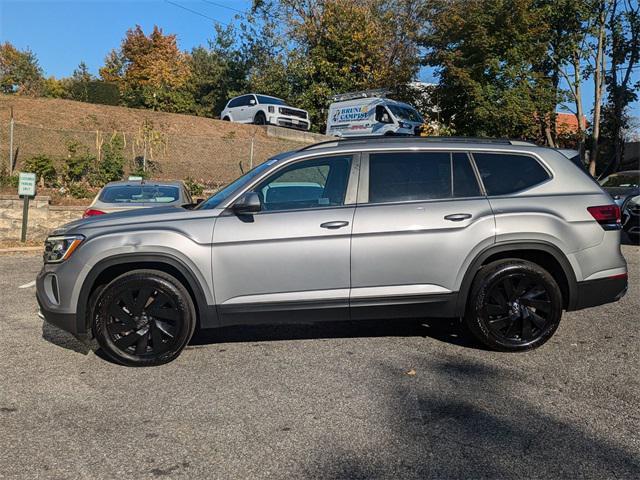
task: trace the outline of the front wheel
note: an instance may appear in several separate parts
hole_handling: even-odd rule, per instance
[[[254,120],[254,124],[259,125],[266,125],[266,118],[264,113],[262,112],[258,112],[255,117]]]
[[[92,317],[94,334],[100,346],[107,355],[119,363],[129,366],[150,366],[164,364],[177,358],[192,336],[195,326],[195,310],[190,295],[183,285],[174,277],[164,272],[153,270],[134,270],[118,277],[109,283],[100,293],[96,301]]]
[[[521,351],[536,348],[545,343],[555,332],[559,324],[562,312],[562,294],[555,280],[545,269],[534,263],[522,260],[508,259],[494,262],[482,268],[473,282],[464,321],[470,332],[482,343],[495,350],[506,351]]]

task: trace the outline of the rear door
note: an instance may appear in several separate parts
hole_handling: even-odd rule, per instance
[[[377,310],[384,316],[412,316],[417,312],[407,306],[415,304],[419,311],[427,303],[452,300],[459,288],[465,268],[477,252],[494,242],[494,218],[488,201],[481,189],[476,171],[466,152],[432,151],[378,152],[363,155],[357,208],[354,218],[352,239],[351,274],[352,287],[350,295],[352,318],[372,317]],[[400,308],[375,308],[384,307],[400,306]]]

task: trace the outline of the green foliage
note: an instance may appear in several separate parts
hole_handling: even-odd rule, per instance
[[[89,153],[87,148],[77,141],[72,140],[67,143],[67,148],[69,153],[68,158],[65,159],[63,169],[64,180],[69,184],[83,180],[90,171],[96,160],[95,156]]]
[[[31,95],[36,96],[42,93],[43,72],[34,53],[28,49],[21,51],[17,49],[8,41],[0,45],[0,92],[9,94],[14,93],[21,95]]]
[[[186,187],[192,197],[197,197],[202,195],[204,191],[204,185],[195,181],[195,180],[188,176],[184,181]]]
[[[422,43],[428,50],[426,62],[437,69],[440,80],[436,93],[445,123],[451,122],[458,133],[465,135],[525,138],[536,138],[540,136],[539,119],[541,112],[554,111],[557,99],[545,72],[538,67],[547,59],[548,24],[545,20],[546,11],[536,7],[536,0],[515,0],[508,2],[501,0],[435,0],[426,14],[430,27]]]
[[[102,186],[109,182],[123,179],[125,162],[124,153],[124,141],[121,135],[116,134],[111,137],[110,141],[103,146],[101,159],[89,175],[89,183],[93,186]]]
[[[55,181],[57,173],[52,159],[45,155],[41,154],[30,158],[24,163],[24,171],[35,173],[38,181],[44,179],[45,185],[50,186]]]
[[[68,185],[69,194],[74,198],[80,199],[89,198],[92,196],[92,192],[82,183],[78,182],[73,182]]]

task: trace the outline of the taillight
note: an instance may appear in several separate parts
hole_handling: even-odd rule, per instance
[[[90,208],[84,211],[82,218],[85,218],[93,216],[102,215],[107,213],[96,209],[92,209]]]
[[[601,225],[604,230],[617,230],[621,228],[621,212],[619,206],[615,204],[608,205],[605,205],[588,207],[587,209],[596,221]]]

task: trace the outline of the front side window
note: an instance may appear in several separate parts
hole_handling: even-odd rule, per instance
[[[473,156],[488,195],[503,195],[518,192],[542,183],[550,178],[547,172],[536,159],[527,155],[492,153],[474,153]]]
[[[262,204],[262,211],[275,211],[320,208],[343,205],[350,172],[351,156],[336,156],[304,161],[297,163],[285,168],[257,186],[254,190],[258,193]]]
[[[243,97],[238,97],[231,100],[228,105],[228,108],[232,108],[237,107],[241,104],[241,98]]]

